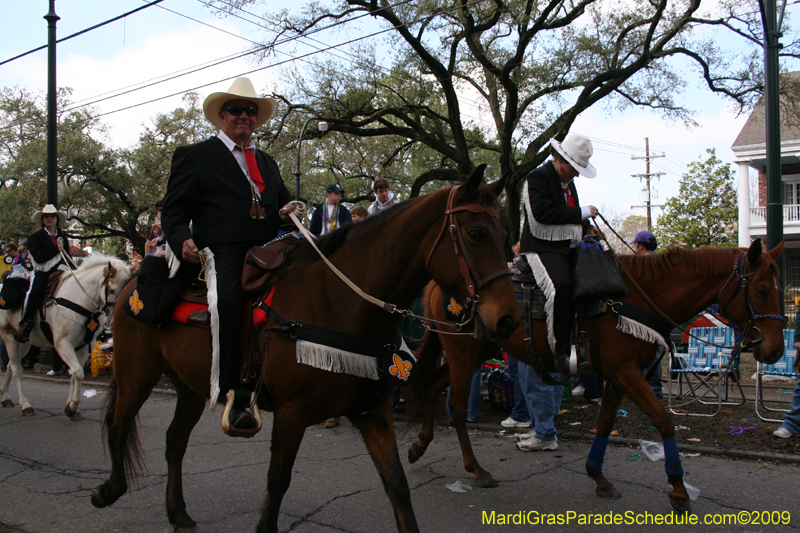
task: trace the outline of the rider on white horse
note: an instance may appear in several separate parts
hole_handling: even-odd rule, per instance
[[[70,255],[66,237],[58,225],[66,223],[66,212],[58,210],[53,204],[47,204],[43,209],[34,213],[33,218],[34,222],[43,228],[28,236],[27,242],[30,258],[34,268],[34,273],[25,300],[22,317],[14,337],[17,342],[24,343],[28,342],[31,331],[33,327],[36,311],[42,306],[50,274],[58,270],[69,270],[69,265],[63,260],[63,253]]]

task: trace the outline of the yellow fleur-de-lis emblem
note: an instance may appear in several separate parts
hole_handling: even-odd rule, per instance
[[[389,372],[394,376],[405,381],[407,381],[410,375],[410,372],[412,368],[412,363],[409,361],[405,361],[396,354],[394,354],[393,357],[394,364],[389,368]]]
[[[447,308],[452,314],[459,317],[463,308],[462,307],[455,299],[456,298],[451,297],[450,302]]]
[[[99,325],[94,319],[90,319],[86,326],[88,330],[92,331],[93,332],[96,330]]]
[[[6,303],[3,297],[1,295],[0,298],[0,306],[1,306],[5,307]]]
[[[138,290],[135,290],[129,299],[129,304],[131,308],[135,316],[142,310],[143,306],[143,302],[139,298],[138,294]]]

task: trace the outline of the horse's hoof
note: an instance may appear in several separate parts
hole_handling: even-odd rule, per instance
[[[686,513],[692,513],[691,508],[691,504],[689,499],[681,499],[670,495],[669,497],[670,503],[673,508],[676,512],[681,514]]]
[[[109,482],[107,481],[97,487],[91,496],[91,502],[94,507],[99,508],[104,508],[114,503],[122,495],[126,492],[127,487],[123,486],[122,490],[114,491],[108,488]]]
[[[7,408],[14,407],[14,404],[12,400],[9,399],[7,400],[2,401],[2,404],[1,404],[3,408]]]
[[[408,457],[409,463],[414,463],[419,460],[422,456],[423,454],[419,452],[418,453],[417,447],[416,447],[412,445],[409,449],[408,452]]]
[[[176,520],[174,527],[174,531],[191,530],[196,528],[196,522],[189,517],[188,514],[184,514],[183,516]]]
[[[491,474],[478,478],[475,481],[476,486],[483,488],[493,488],[498,486],[498,482],[493,478]]]
[[[22,410],[22,415],[28,417],[35,416],[35,412],[33,408],[31,407],[29,407]]]
[[[602,488],[597,488],[596,492],[598,496],[604,499],[621,499],[621,494],[615,489],[613,485],[609,485]]]

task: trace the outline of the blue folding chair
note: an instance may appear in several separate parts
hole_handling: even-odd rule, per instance
[[[692,328],[687,354],[671,354],[674,361],[670,375],[668,408],[674,415],[714,416],[720,412],[723,405],[743,405],[745,401],[744,393],[730,363],[731,349],[712,345],[732,346],[734,337],[733,329],[726,327],[715,328]],[[717,406],[713,413],[691,413],[676,411],[677,405],[673,405],[673,400],[682,400],[691,398],[701,404]],[[741,401],[729,401],[728,390],[731,383],[735,384],[741,397]],[[677,381],[677,387],[673,387],[673,381]],[[683,391],[685,383],[687,390]]]
[[[762,379],[764,375],[780,376],[797,379],[800,378],[800,373],[794,371],[794,362],[797,355],[797,351],[794,347],[794,329],[784,329],[784,335],[785,347],[783,356],[775,363],[771,365],[767,365],[757,362],[756,381],[755,406],[755,412],[758,418],[764,421],[781,423],[784,419],[768,418],[768,413],[761,414],[760,409],[771,412],[779,412],[784,413],[789,411],[789,409],[785,409],[770,407],[765,403],[763,396],[763,384]]]

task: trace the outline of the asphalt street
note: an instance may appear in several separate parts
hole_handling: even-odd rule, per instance
[[[578,520],[650,520],[651,524],[621,526],[632,531],[798,531],[800,527],[800,471],[796,466],[705,456],[683,458],[686,481],[702,491],[692,507],[700,523],[694,526],[654,525],[655,517],[670,514],[664,463],[635,456],[636,448],[609,446],[604,472],[624,497],[614,501],[598,499],[583,467],[589,444],[563,439],[557,452],[519,452],[510,438],[497,432],[477,431],[471,437],[477,457],[501,484],[494,489],[478,489],[463,468],[454,430],[442,429],[424,457],[412,466],[404,459],[414,432],[399,435],[399,445],[420,530],[429,532],[550,531],[612,531],[621,525],[581,524]],[[174,411],[175,395],[154,393],[140,412],[140,429],[147,465],[136,486],[111,507],[97,510],[90,504],[90,492],[107,477],[110,467],[101,439],[102,392],[80,403],[84,421],[72,422],[62,414],[68,390],[66,382],[26,380],[26,391],[36,410],[36,417],[22,417],[19,407],[0,409],[0,533],[101,532],[171,532],[164,506],[166,471],[164,456],[165,432]],[[376,471],[356,430],[345,420],[338,428],[327,430],[318,425],[308,428],[296,462],[292,484],[285,498],[279,524],[282,532],[396,532],[393,515]],[[198,523],[198,532],[254,531],[259,518],[270,454],[271,415],[265,414],[265,429],[251,440],[227,438],[219,428],[219,412],[206,412],[193,433],[184,464],[184,489],[189,513]],[[702,525],[703,520],[740,513],[748,516],[749,525]],[[535,525],[543,513],[559,513],[571,523],[564,525]],[[461,494],[446,487],[457,480],[473,488]],[[751,522],[767,520],[785,523],[762,525]],[[520,518],[529,521],[524,525],[513,525]],[[512,525],[498,524],[507,519]]]

